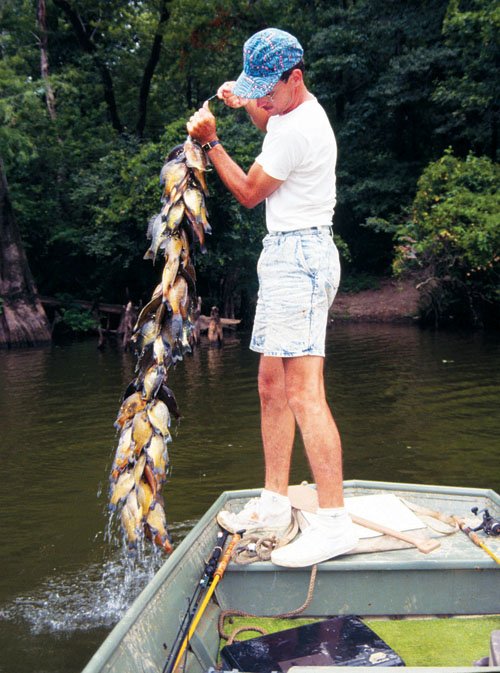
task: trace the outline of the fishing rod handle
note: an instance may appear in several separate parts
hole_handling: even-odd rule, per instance
[[[217,567],[217,564],[221,556],[228,537],[229,536],[229,532],[225,530],[218,532],[217,536],[219,544],[214,548],[210,557],[206,565],[206,570],[209,577],[212,577]]]
[[[241,539],[243,534],[246,531],[240,531],[235,533],[232,538],[221,561],[220,562],[214,574],[214,578],[222,578],[223,575],[231,559],[232,553],[234,548],[238,543]]]

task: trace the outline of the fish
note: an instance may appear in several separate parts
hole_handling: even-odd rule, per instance
[[[145,479],[141,479],[136,487],[137,500],[142,509],[143,516],[147,518],[147,514],[152,505],[154,501],[154,494],[149,484]]]
[[[121,473],[116,482],[111,484],[110,509],[114,509],[119,502],[126,498],[135,485],[135,482],[133,472],[129,471],[126,471]]]
[[[169,288],[173,285],[178,273],[183,245],[181,237],[177,235],[172,235],[166,238],[165,255],[166,261],[162,275],[162,297],[165,302]]]
[[[147,457],[144,450],[140,455],[133,467],[132,471],[134,479],[134,486],[137,490],[137,486],[141,480],[144,473],[145,468],[147,461]]]
[[[162,211],[161,217],[165,227],[163,231],[163,234],[159,241],[159,248],[165,248],[165,241],[169,233],[172,234],[177,233],[185,213],[185,203],[180,198],[179,201],[172,205],[167,205]]]
[[[167,531],[165,513],[163,507],[158,501],[153,506],[149,511],[146,519],[146,523],[156,544],[162,547],[165,551],[170,552],[172,548],[169,535]]]
[[[185,159],[184,143],[180,143],[172,148],[167,157],[166,162],[174,160],[180,161],[184,161]]]
[[[143,476],[150,488],[154,499],[156,499],[158,494],[158,486],[157,481],[155,477],[151,468],[148,463],[145,464]]]
[[[203,226],[197,217],[188,209],[186,209],[186,215],[188,220],[191,225],[192,230],[198,241],[200,248],[201,254],[206,254],[207,251],[205,243],[205,232]]]
[[[189,177],[189,170],[187,166],[183,161],[173,160],[165,164],[162,169],[160,176],[160,185],[163,181],[163,189],[162,200],[167,204],[175,204],[181,197],[184,189]]]
[[[191,259],[190,252],[190,245],[187,232],[184,227],[180,229],[180,234],[183,246],[181,253],[181,264],[183,269],[190,265],[194,269]]]
[[[188,167],[200,171],[205,171],[207,167],[207,160],[205,152],[199,144],[188,137],[184,144],[183,148],[185,156],[185,162]]]
[[[161,213],[153,217],[148,226],[147,237],[152,241],[150,246],[144,255],[143,260],[152,259],[154,265],[156,257],[161,242],[164,237],[167,226],[166,222]]]
[[[182,265],[178,273],[186,280],[188,284],[188,288],[191,295],[196,296],[196,275],[195,268],[190,259],[186,266]]]
[[[166,298],[174,316],[180,315],[183,319],[187,319],[187,314],[189,302],[188,287],[186,279],[179,275],[171,287],[167,290]]]
[[[146,401],[139,392],[135,392],[126,399],[122,404],[118,413],[118,415],[114,425],[118,429],[122,428],[128,420],[132,419],[135,414],[146,406]]]
[[[181,415],[173,392],[164,382],[159,389],[156,397],[165,403],[170,413],[175,419],[179,419]]]
[[[162,167],[160,174],[160,186],[163,187],[163,194],[167,196],[175,189],[182,185],[182,183],[188,179],[189,175],[188,167],[184,161],[180,161],[180,156],[174,159],[168,160]]]
[[[192,339],[192,335],[194,328],[193,324],[189,320],[185,320],[183,324],[182,338],[181,341],[184,354],[185,353],[191,353],[192,351],[191,345]]]
[[[146,454],[148,463],[152,470],[154,475],[162,482],[166,476],[166,471],[168,464],[168,455],[167,444],[165,438],[159,435],[155,435],[146,449]]]
[[[127,465],[133,461],[133,454],[131,442],[132,440],[132,421],[131,421],[123,427],[115,454],[115,455],[111,470],[111,479],[116,481]]]
[[[153,434],[153,429],[149,421],[146,410],[136,414],[133,421],[132,430],[132,447],[135,455],[138,457],[144,447],[150,440]]]
[[[169,343],[163,335],[158,335],[152,345],[154,361],[157,364],[161,365],[165,365],[169,364],[171,348]]]
[[[166,377],[166,369],[164,365],[155,364],[149,368],[145,374],[142,389],[142,395],[146,400],[150,400],[155,397],[159,389]]]
[[[209,194],[208,186],[206,182],[204,171],[200,170],[196,168],[191,168],[196,183],[203,192],[205,196],[208,196]]]
[[[182,342],[182,318],[179,314],[175,314],[162,326],[162,335],[169,341],[171,348],[171,356],[173,364],[174,364],[183,359]]]
[[[125,390],[115,422],[120,435],[110,474],[110,509],[121,507],[121,529],[131,549],[146,536],[167,553],[173,549],[168,531],[161,488],[166,479],[169,466],[168,443],[172,441],[170,430],[171,418],[180,419],[180,413],[174,394],[167,384],[168,369],[190,351],[197,301],[194,255],[198,247],[206,253],[205,236],[211,232],[205,198],[208,194],[205,173],[211,167],[208,157],[199,144],[189,137],[185,142],[174,147],[168,154],[160,172],[161,211],[149,219],[146,236],[149,243],[143,259],[151,259],[154,264],[164,257],[161,280],[156,286],[149,300],[142,308],[134,325],[131,339],[136,357],[134,378]]]
[[[138,539],[142,537],[143,507],[138,502],[136,491],[131,491],[128,496],[121,512],[121,523],[127,538],[127,540],[129,547],[133,548],[137,546]]]
[[[154,342],[159,332],[159,328],[156,321],[156,314],[149,317],[133,335],[131,339],[132,342],[135,346],[136,353],[142,354],[145,348]],[[138,361],[136,371],[140,365]]]
[[[205,233],[212,233],[211,227],[208,222],[204,194],[198,189],[190,187],[183,192],[183,200],[188,211],[196,220],[199,225],[202,226]]]
[[[161,302],[162,290],[162,286],[160,282],[155,288],[151,300],[144,306],[140,312],[135,325],[133,329],[134,334],[141,329],[141,328],[150,318],[152,313],[156,311],[158,307]]]
[[[147,408],[148,419],[152,426],[155,433],[158,433],[165,437],[169,436],[170,418],[170,414],[167,406],[163,401],[156,399]]]

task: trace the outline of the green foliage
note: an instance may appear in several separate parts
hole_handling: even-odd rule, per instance
[[[75,333],[86,333],[95,331],[98,326],[97,320],[93,317],[89,311],[74,307],[72,308],[61,309],[61,324],[68,330]]]
[[[89,310],[82,308],[76,304],[71,295],[66,293],[58,293],[56,297],[61,303],[56,315],[55,322],[57,334],[72,334],[83,335],[97,330],[98,326],[98,321]]]
[[[379,289],[380,285],[380,278],[366,273],[355,273],[342,277],[341,286],[342,291],[345,292],[355,294],[367,290],[372,290]]]
[[[338,204],[335,218],[336,228],[349,245],[355,269],[372,273],[384,271],[390,263],[392,252],[391,231],[373,233],[364,223],[385,220],[389,222],[410,204],[415,184],[420,172],[436,151],[433,140],[434,117],[430,101],[435,81],[447,57],[442,43],[441,26],[448,2],[442,0],[423,11],[422,2],[395,3],[390,0],[362,0],[355,3],[325,3],[318,17],[319,25],[312,38],[309,51],[310,73],[314,90],[333,120],[339,147],[338,176]]]
[[[35,3],[30,0],[3,0],[0,9],[0,152],[4,160],[12,200],[32,271],[43,295],[66,291],[80,298],[116,301],[146,299],[161,270],[142,258],[147,245],[145,233],[149,218],[160,210],[158,175],[167,151],[185,138],[185,120],[223,81],[234,79],[240,73],[243,42],[255,31],[273,24],[297,35],[306,50],[306,81],[333,121],[339,148],[335,234],[347,273],[387,273],[394,257],[394,237],[403,218],[409,215],[421,172],[451,145],[457,157],[465,158],[470,150],[495,158],[497,150],[498,104],[494,97],[497,76],[499,9],[493,0],[437,0],[432,3],[359,0],[355,3],[336,0],[172,0],[168,1],[70,0],[87,31],[91,49],[83,48],[67,13],[55,2],[47,3],[49,81],[55,95],[56,120],[49,118],[45,99],[47,83],[40,74],[40,49]],[[206,306],[215,303],[241,317],[251,314],[256,292],[256,264],[265,230],[262,206],[250,211],[241,208],[213,173],[208,176],[211,193],[207,203],[214,235],[207,241],[208,254],[196,256],[198,288]],[[248,169],[260,149],[262,138],[242,111],[231,111],[216,101],[212,104],[224,144],[239,164]],[[138,131],[141,86],[152,48],[160,36],[162,40],[148,95],[145,131]],[[474,278],[488,273],[479,259],[480,241],[463,235],[461,245],[470,247],[468,265]],[[109,95],[113,94],[122,133],[111,122]],[[472,219],[477,204],[460,204]],[[106,73],[110,90],[105,90]]]
[[[442,79],[438,82],[433,95],[433,99],[443,113],[436,133],[454,137],[454,145],[464,153],[471,149],[478,154],[486,154],[496,160],[498,151],[498,68],[500,52],[499,43],[500,21],[500,5],[494,0],[471,0],[465,1],[450,0],[443,26],[444,42],[448,49],[449,55]]]
[[[399,227],[397,252],[394,263],[394,272],[399,273],[408,268],[423,268],[428,276],[426,282],[435,319],[439,321],[450,315],[464,314],[478,324],[489,306],[493,306],[499,302],[500,240],[500,228],[497,223],[500,210],[500,197],[498,191],[500,168],[488,158],[470,155],[464,160],[459,160],[449,149],[440,160],[430,163],[421,176],[410,219]]]

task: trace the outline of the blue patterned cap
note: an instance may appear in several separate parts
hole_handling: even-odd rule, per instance
[[[263,97],[271,91],[280,79],[282,74],[301,61],[303,57],[303,48],[295,37],[285,31],[274,28],[268,28],[255,34],[245,42],[243,50],[243,64],[244,68],[235,85],[233,93],[241,97],[253,99]]]

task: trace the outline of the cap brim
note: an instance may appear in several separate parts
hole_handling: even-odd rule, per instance
[[[250,77],[243,71],[237,80],[232,93],[242,98],[255,99],[260,98],[268,94],[280,80],[281,73],[274,74],[267,77]]]

